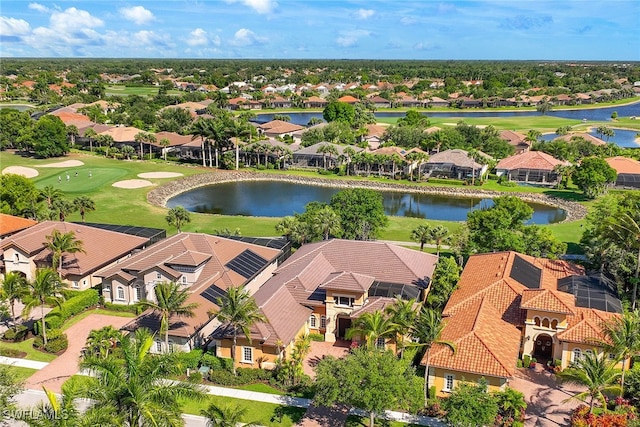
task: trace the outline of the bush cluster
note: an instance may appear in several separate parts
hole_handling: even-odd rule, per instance
[[[308,335],[310,340],[313,341],[324,342],[325,340],[324,334],[316,333],[309,333]]]
[[[28,334],[29,330],[26,326],[21,325],[14,328],[9,328],[3,335],[3,339],[9,341],[17,342],[25,340]]]
[[[195,349],[187,352],[178,353],[178,357],[183,369],[188,369],[193,370],[198,368],[200,360],[201,360],[203,353],[202,349]]]
[[[76,295],[62,303],[59,307],[55,307],[50,313],[45,316],[45,323],[47,328],[54,329],[60,328],[66,320],[90,307],[98,305],[99,299],[99,295],[97,291],[93,289],[89,289],[78,293]],[[36,322],[34,325],[34,330],[37,335],[40,335],[41,322]]]
[[[36,336],[34,340],[33,347],[39,350],[43,350],[50,353],[58,353],[67,349],[68,345],[68,336],[59,329],[53,329],[47,331],[47,345],[44,344],[44,338],[40,335]]]
[[[103,304],[104,308],[111,311],[132,313],[138,315],[140,315],[145,309],[139,304],[128,305],[122,304],[115,304],[106,302]]]
[[[245,368],[237,368],[237,376],[234,376],[232,372],[225,370],[212,370],[209,374],[209,380],[214,383],[224,386],[237,386],[268,381],[273,378],[273,371],[261,369]]]
[[[200,366],[207,366],[213,370],[219,370],[229,372],[233,372],[233,360],[229,358],[221,358],[216,356],[209,353],[202,354],[200,361]]]
[[[0,347],[0,356],[8,357],[13,358],[20,358],[24,357],[24,352],[18,351],[20,350],[10,348]]]
[[[465,185],[464,181],[455,179],[450,179],[432,178],[428,178],[427,182],[434,184],[441,184],[458,185],[460,186]]]

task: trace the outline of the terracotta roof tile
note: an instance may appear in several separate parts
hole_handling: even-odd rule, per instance
[[[531,309],[564,314],[573,314],[574,299],[573,295],[561,292],[554,291],[547,289],[541,289],[537,290],[525,289],[522,294],[522,298],[520,307],[524,309]]]
[[[37,224],[37,221],[25,218],[0,213],[0,236],[5,236],[28,228]]]
[[[556,165],[567,165],[570,163],[563,161],[561,161],[541,151],[528,151],[523,153],[508,157],[502,160],[497,164],[496,169],[512,170],[519,169],[545,170],[552,171]]]
[[[619,157],[614,157],[605,159],[610,166],[615,169],[618,174],[635,174],[640,175],[640,161],[631,158],[618,156]]]
[[[342,290],[359,292],[363,293],[368,290],[375,280],[375,278],[371,276],[350,272],[335,272],[337,273],[332,273],[326,278],[325,282],[320,285],[319,288],[324,289]]]

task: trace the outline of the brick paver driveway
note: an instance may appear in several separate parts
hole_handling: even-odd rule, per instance
[[[77,373],[79,370],[78,364],[81,351],[85,344],[90,331],[110,325],[117,329],[120,328],[132,320],[131,318],[112,316],[101,314],[92,314],[65,331],[69,341],[68,349],[61,355],[44,368],[28,378],[25,384],[25,389],[31,389],[42,390],[43,386],[55,392],[60,393],[62,384],[71,376]]]
[[[508,386],[524,393],[527,406],[525,418],[525,427],[553,427],[570,425],[571,411],[582,403],[574,399],[564,402],[570,397],[581,391],[580,387],[574,385],[562,384],[555,375],[544,370],[539,363],[536,369],[518,369],[515,376]]]
[[[339,340],[335,342],[322,342],[312,341],[308,355],[305,358],[303,364],[304,373],[312,378],[315,378],[315,373],[314,368],[324,356],[329,355],[339,358],[343,357],[349,352],[350,341],[345,341]]]

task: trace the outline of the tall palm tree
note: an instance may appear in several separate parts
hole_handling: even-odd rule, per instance
[[[84,133],[84,137],[88,139],[90,144],[90,151],[92,154],[93,150],[93,143],[94,139],[97,135],[96,131],[92,128],[88,128]]]
[[[77,197],[72,201],[75,207],[79,212],[81,216],[82,222],[85,222],[85,217],[86,213],[95,210],[95,202],[87,196],[82,195]]]
[[[159,143],[162,148],[163,157],[166,162],[167,160],[167,147],[169,147],[171,143],[169,139],[167,138],[162,138],[159,142]]]
[[[558,374],[563,381],[584,386],[588,389],[566,400],[575,399],[585,401],[588,396],[590,399],[590,412],[592,412],[595,401],[599,401],[606,412],[606,400],[604,394],[619,394],[621,387],[617,383],[622,373],[615,368],[616,361],[609,361],[605,352],[598,356],[595,352],[585,352],[580,360],[577,361],[574,367],[567,368]]]
[[[636,310],[632,312],[627,312],[618,317],[613,317],[604,323],[603,328],[603,332],[606,338],[602,343],[605,350],[615,355],[618,360],[622,361],[621,380],[621,385],[620,396],[624,393],[625,373],[625,362],[635,356],[640,355],[640,311]]]
[[[93,376],[87,378],[87,383],[83,390],[83,396],[92,400],[89,411],[101,408],[117,415],[117,426],[132,427],[159,426],[182,426],[180,398],[189,398],[202,401],[204,395],[200,387],[193,383],[178,381],[167,381],[167,378],[181,374],[183,369],[176,353],[168,353],[157,355],[151,355],[150,350],[154,342],[154,336],[146,329],[142,328],[124,337],[119,346],[119,352],[104,359],[99,357],[89,357],[82,360],[79,367],[91,371]]]
[[[192,125],[191,132],[192,136],[191,140],[201,138],[202,143],[201,147],[203,167],[206,167],[206,148],[212,135],[213,120],[209,119],[199,119]]]
[[[41,326],[44,344],[47,345],[46,326],[45,321],[44,306],[47,304],[55,304],[60,306],[64,298],[61,292],[63,288],[60,277],[55,270],[48,268],[44,268],[36,271],[36,275],[34,280],[28,283],[32,299],[24,307],[23,313],[26,317],[36,305],[40,305],[41,309]]]
[[[53,200],[51,208],[49,212],[52,220],[57,219],[62,222],[66,221],[66,217],[74,211],[75,207],[72,203],[67,200],[60,198],[58,198]]]
[[[423,251],[425,243],[429,242],[431,237],[431,226],[428,224],[422,224],[415,228],[411,233],[411,238],[418,243],[420,243],[420,251]]]
[[[449,235],[449,229],[442,225],[438,225],[430,229],[429,240],[434,242],[436,244],[437,256],[439,256],[441,247],[443,243],[448,241]]]
[[[213,318],[217,319],[223,324],[229,325],[232,331],[233,337],[231,352],[233,363],[233,372],[236,376],[236,352],[238,332],[241,331],[250,343],[251,341],[250,327],[256,323],[267,321],[253,298],[248,291],[239,286],[228,288],[224,296],[217,298],[218,310],[211,313]]]
[[[412,328],[417,315],[416,310],[416,299],[403,300],[402,298],[397,297],[392,305],[386,307],[385,311],[387,315],[389,315],[394,326],[394,330],[396,335],[396,343],[400,350],[400,357],[402,358],[404,354],[405,343],[405,339],[410,332]]]
[[[331,235],[335,235],[341,231],[341,220],[339,215],[329,206],[326,206],[315,213],[314,218],[313,225],[316,231],[317,232],[322,235],[322,240],[328,240]]]
[[[52,268],[57,268],[58,272],[62,270],[64,254],[71,254],[81,252],[86,253],[83,248],[83,242],[75,238],[75,233],[72,231],[64,233],[54,228],[51,235],[45,236],[47,242],[44,242],[44,246],[52,252]]]
[[[235,427],[238,425],[242,425],[246,427],[253,427],[259,425],[255,422],[251,422],[247,423],[243,422],[243,418],[247,415],[248,409],[237,406],[238,405],[227,404],[219,406],[212,402],[207,409],[201,410],[201,415],[207,419],[207,427]]]
[[[190,216],[189,212],[184,207],[180,206],[176,206],[168,211],[165,219],[169,225],[174,225],[177,229],[178,233],[181,233],[181,228],[183,224],[191,222]]]
[[[17,330],[17,318],[15,312],[15,302],[22,299],[27,293],[27,282],[24,276],[20,272],[14,271],[6,273],[2,282],[2,286],[1,290],[4,297],[8,302],[10,307],[13,326]]]
[[[92,330],[89,334],[85,346],[84,357],[99,357],[105,359],[110,355],[113,350],[117,347],[124,336],[122,332],[110,325],[96,330]]]
[[[198,305],[197,303],[186,303],[190,294],[187,289],[181,289],[180,285],[174,282],[163,282],[158,284],[154,287],[154,291],[157,302],[147,301],[141,301],[140,304],[144,307],[150,308],[159,314],[161,318],[160,329],[160,333],[164,335],[165,349],[169,351],[169,340],[170,318],[174,315],[180,317],[194,317],[194,311]]]
[[[425,407],[427,403],[429,386],[428,382],[429,374],[429,362],[431,348],[435,344],[447,346],[455,355],[456,347],[454,343],[440,339],[442,332],[444,328],[444,324],[440,315],[437,311],[423,307],[416,319],[411,335],[418,340],[418,345],[425,349],[424,359],[425,361],[424,386],[424,395]]]
[[[367,348],[371,349],[375,348],[379,338],[384,338],[393,337],[395,333],[395,327],[390,318],[379,311],[363,313],[362,315],[354,320],[351,328],[348,329],[345,335],[347,339],[351,339],[357,335],[365,339],[365,343]]]
[[[49,209],[51,209],[54,201],[63,197],[63,191],[51,185],[47,185],[40,192],[40,197],[45,200]]]

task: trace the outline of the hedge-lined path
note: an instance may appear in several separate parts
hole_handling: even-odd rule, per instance
[[[101,314],[91,314],[80,322],[72,326],[65,331],[68,337],[69,345],[65,352],[26,380],[25,385],[25,389],[29,389],[42,390],[43,386],[57,393],[60,393],[62,384],[70,377],[78,373],[80,369],[78,365],[81,352],[91,331],[95,329],[100,329],[106,326],[112,326],[118,330],[132,319],[130,318],[112,316]]]

